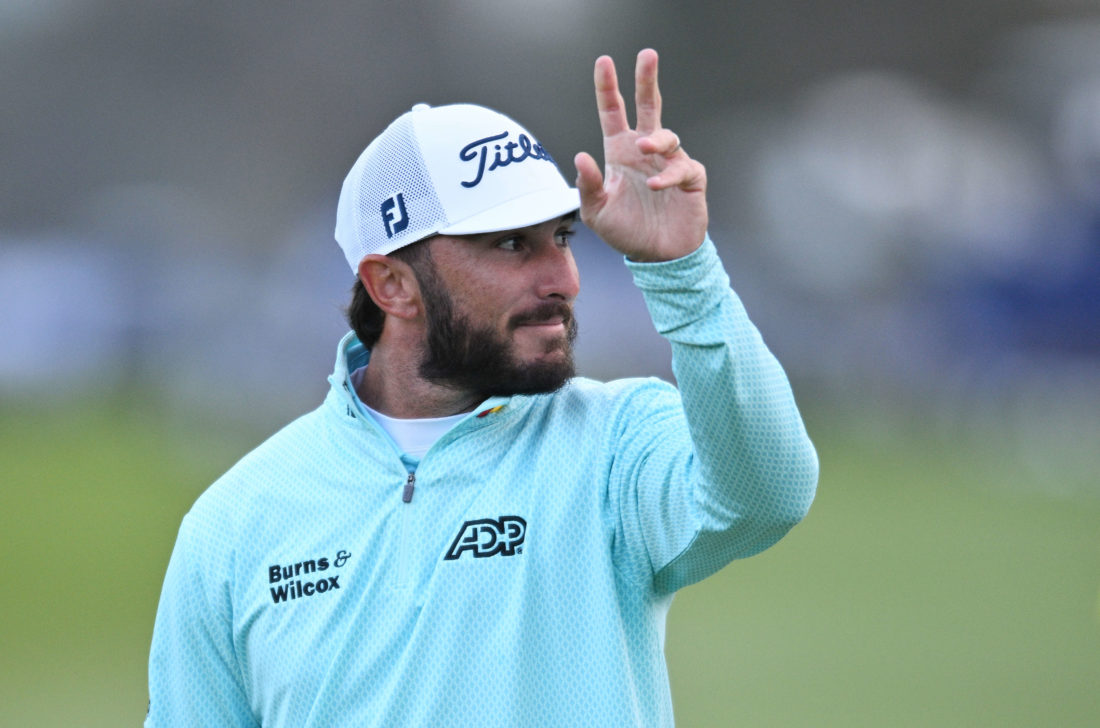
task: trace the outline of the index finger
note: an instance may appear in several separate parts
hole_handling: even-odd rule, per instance
[[[635,72],[635,87],[637,122],[637,130],[640,134],[647,135],[661,127],[661,98],[657,82],[658,55],[654,49],[644,49],[638,54]]]
[[[607,138],[629,129],[624,100],[619,90],[616,72],[612,59],[607,55],[599,57],[596,61],[594,76],[597,106],[602,133]]]

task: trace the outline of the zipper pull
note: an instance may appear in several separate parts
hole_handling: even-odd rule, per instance
[[[402,500],[405,504],[411,502],[413,496],[415,484],[415,473],[409,472],[402,494]]]

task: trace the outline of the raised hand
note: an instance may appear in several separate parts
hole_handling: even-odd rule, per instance
[[[597,59],[594,73],[597,106],[604,140],[605,175],[591,155],[582,151],[573,159],[578,172],[576,186],[580,192],[582,220],[607,243],[634,261],[663,261],[681,257],[695,250],[703,242],[708,223],[705,168],[682,149],[677,134],[661,126],[661,99],[657,81],[658,55],[653,49],[645,49],[638,54],[635,75],[637,129],[630,128],[613,61],[606,55]]]

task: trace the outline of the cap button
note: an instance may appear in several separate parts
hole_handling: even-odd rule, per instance
[[[429,110],[431,106],[425,103],[417,103],[412,107],[412,111],[417,112]]]

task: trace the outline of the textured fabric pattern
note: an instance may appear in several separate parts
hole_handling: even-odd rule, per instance
[[[659,331],[671,341],[679,390],[655,378],[600,383],[577,377],[557,394],[489,400],[444,435],[419,462],[411,490],[405,465],[381,427],[359,412],[346,381],[370,356],[350,334],[341,343],[329,393],[321,407],[289,425],[240,461],[200,497],[182,523],[157,613],[150,664],[151,711],[146,726],[671,726],[674,720],[663,651],[665,617],[675,590],[774,543],[808,511],[816,487],[817,462],[783,372],[749,321],[708,239],[700,250],[675,262],[630,265]]]

